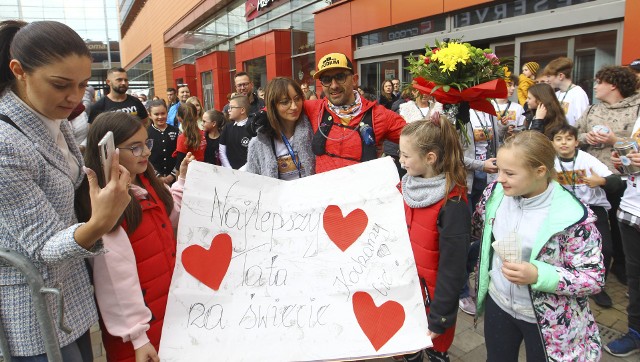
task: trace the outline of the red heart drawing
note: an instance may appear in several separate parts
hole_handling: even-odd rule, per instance
[[[227,233],[216,235],[213,239],[210,247],[208,250],[198,245],[191,245],[184,250],[181,257],[185,270],[195,278],[210,288],[217,291],[227,271],[230,264],[232,253],[232,242],[231,238]]]
[[[326,232],[329,237],[343,252],[353,244],[364,231],[368,223],[368,218],[365,212],[359,208],[354,210],[344,217],[339,206],[335,205],[329,205],[325,210],[323,216],[323,225]]]
[[[376,306],[370,294],[366,292],[356,292],[353,296],[352,302],[355,316],[361,328],[375,349],[377,351],[389,341],[400,329],[404,325],[405,315],[404,308],[400,303],[393,301],[388,301],[384,303],[379,307]]]

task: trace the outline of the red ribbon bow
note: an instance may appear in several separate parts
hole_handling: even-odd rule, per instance
[[[412,86],[422,93],[431,95],[439,102],[443,104],[456,104],[464,101],[469,102],[470,108],[490,114],[495,114],[495,109],[488,99],[495,98],[506,98],[508,94],[505,79],[497,79],[474,86],[463,90],[462,92],[455,88],[451,87],[447,93],[442,88],[442,87],[433,92],[432,91],[437,85],[421,77],[413,78],[416,83]]]

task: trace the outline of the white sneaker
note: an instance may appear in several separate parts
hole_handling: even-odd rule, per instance
[[[465,313],[474,316],[476,313],[476,307],[475,302],[471,296],[459,299],[459,308]]]

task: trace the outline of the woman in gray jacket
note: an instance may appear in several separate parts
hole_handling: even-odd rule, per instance
[[[84,41],[69,27],[59,22],[49,21],[27,23],[20,21],[2,21],[0,25],[0,201],[0,247],[10,249],[29,258],[43,277],[46,286],[58,288],[64,298],[64,324],[72,330],[69,334],[55,326],[64,361],[92,361],[89,328],[98,321],[90,280],[84,259],[103,252],[101,236],[113,228],[130,199],[128,192],[129,172],[118,164],[119,157],[117,151],[111,166],[111,179],[103,189],[99,188],[95,172],[84,168],[84,162],[74,138],[72,126],[66,119],[82,100],[91,72],[91,55]],[[5,330],[12,356],[21,356],[20,361],[46,361],[44,344],[26,278],[11,266],[1,265],[0,270],[0,320]],[[88,222],[78,224],[74,210],[74,193],[85,177],[85,170],[88,175],[92,213]],[[57,316],[55,299],[47,299],[50,315]]]
[[[315,174],[315,157],[311,149],[311,142],[313,135],[310,123],[303,112],[304,95],[299,85],[290,78],[276,77],[269,82],[265,90],[266,117],[268,121],[258,130],[257,136],[251,139],[248,149],[246,171],[284,180],[292,180]]]

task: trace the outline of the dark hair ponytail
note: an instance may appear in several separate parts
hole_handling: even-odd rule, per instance
[[[80,56],[85,56],[91,59],[91,54],[85,42],[75,31],[65,24],[54,21],[39,21],[30,23],[14,20],[0,21],[0,92],[13,82],[14,77],[9,67],[9,62],[13,59],[19,61],[23,69],[28,72],[62,59],[73,54]]]
[[[12,58],[11,55],[11,45],[16,34],[20,29],[27,25],[27,23],[19,20],[8,20],[0,23],[0,92],[4,90],[15,79],[13,74],[9,67],[9,63]]]

